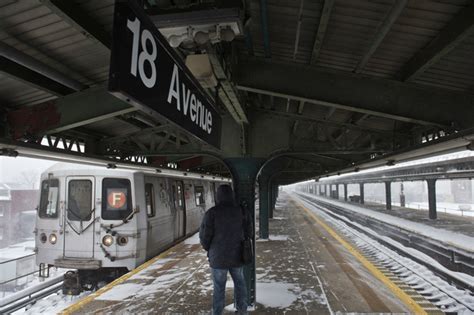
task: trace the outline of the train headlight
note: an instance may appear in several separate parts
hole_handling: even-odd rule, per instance
[[[53,233],[54,234],[50,234],[49,238],[49,242],[54,245],[57,241],[57,236]]]
[[[47,239],[47,237],[45,233],[41,233],[40,238],[40,240],[42,243],[46,243]]]
[[[103,245],[107,246],[107,247],[112,245],[113,243],[113,237],[110,235],[105,235],[102,240]]]
[[[117,244],[123,246],[127,244],[128,242],[128,237],[126,236],[119,236],[117,239]]]

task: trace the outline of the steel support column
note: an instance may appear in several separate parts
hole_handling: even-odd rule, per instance
[[[279,187],[271,182],[270,189],[271,203],[270,205],[269,218],[273,218],[274,216],[274,211],[276,203],[277,195],[276,187]]]
[[[270,204],[270,182],[268,178],[261,177],[259,180],[259,235],[261,239],[268,239],[269,229],[269,214],[271,205]]]
[[[387,210],[391,210],[392,208],[391,191],[391,182],[385,182],[385,190],[386,204],[386,208]]]
[[[427,179],[428,193],[429,214],[429,218],[433,220],[437,219],[436,197],[436,179]]]
[[[344,184],[344,201],[346,201],[347,203],[348,199],[348,194],[347,187],[348,189],[348,184]]]
[[[228,158],[224,160],[225,164],[228,166],[233,178],[234,190],[237,204],[242,205],[243,209],[249,214],[251,218],[250,226],[253,236],[253,245],[255,245],[255,185],[256,177],[260,168],[264,161],[263,159],[251,158],[242,158]],[[248,296],[248,305],[255,305],[256,297],[256,289],[255,256],[255,246],[253,246],[254,251],[253,260],[251,264],[244,266],[244,273],[246,281]]]
[[[335,192],[336,190],[335,195],[335,199],[339,199],[339,184],[336,184],[336,188]]]
[[[360,204],[364,204],[365,203],[364,198],[364,183],[361,183],[359,184],[360,188]]]

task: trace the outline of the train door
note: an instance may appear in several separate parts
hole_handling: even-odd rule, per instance
[[[176,215],[175,220],[175,239],[176,239],[186,236],[186,208],[185,204],[184,185],[182,181],[176,181],[173,185],[173,191],[174,207]]]
[[[66,207],[64,215],[64,256],[69,257],[92,258],[94,253],[94,246],[95,224],[96,215],[94,206],[95,194],[95,178],[91,176],[83,176],[79,177],[66,177]]]

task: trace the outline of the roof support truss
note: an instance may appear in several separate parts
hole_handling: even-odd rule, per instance
[[[463,9],[439,32],[438,36],[434,39],[426,46],[416,53],[402,68],[399,75],[402,81],[413,81],[427,70],[431,66],[440,60],[444,56],[447,54],[466,38],[474,33],[474,4],[471,5]]]
[[[328,24],[329,24],[329,20],[331,13],[335,0],[324,0],[324,2],[317,31],[316,37],[314,43],[310,61],[311,64],[315,64],[317,62],[326,32]]]
[[[435,125],[449,130],[453,125],[460,129],[469,128],[474,122],[474,106],[474,96],[465,93],[448,91],[437,89],[422,88],[392,80],[380,79],[376,80],[361,76],[340,72],[315,69],[293,64],[278,63],[257,59],[249,59],[238,63],[239,65],[234,71],[235,79],[238,89],[251,92],[281,97],[331,107],[397,120],[425,125]],[[449,107],[450,111],[445,110]]]

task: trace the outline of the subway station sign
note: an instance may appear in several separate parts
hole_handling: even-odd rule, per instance
[[[178,125],[202,140],[218,148],[220,147],[221,117],[215,108],[214,104],[188,69],[182,60],[170,46],[166,40],[136,1],[129,0],[127,1],[116,1],[114,17],[113,34],[109,79],[109,91],[117,97],[130,103],[141,110],[153,116],[161,116]]]

